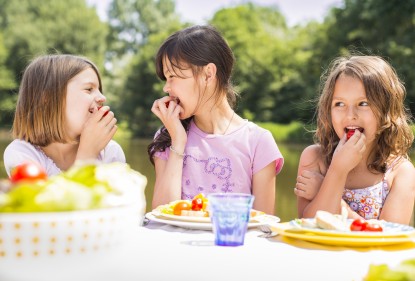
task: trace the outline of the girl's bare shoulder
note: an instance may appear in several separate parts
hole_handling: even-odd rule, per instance
[[[318,167],[318,170],[322,170],[323,162],[322,156],[321,149],[320,145],[316,144],[314,144],[305,148],[302,153],[300,159],[300,165],[305,167],[306,166],[311,166]]]
[[[317,144],[314,144],[307,147],[302,151],[301,158],[305,157],[306,158],[310,158],[308,157],[315,158],[320,158],[321,152],[321,146]]]
[[[392,173],[396,175],[404,174],[404,175],[408,176],[415,177],[415,170],[414,166],[411,162],[411,161],[407,159],[404,159],[398,163],[397,164],[396,166],[392,168]]]

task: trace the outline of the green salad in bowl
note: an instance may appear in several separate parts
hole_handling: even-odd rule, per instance
[[[104,208],[125,205],[133,203],[133,201],[139,199],[135,195],[140,192],[146,184],[146,178],[139,173],[131,169],[128,164],[120,163],[99,164],[93,163],[85,163],[76,165],[65,172],[47,179],[43,178],[32,180],[29,175],[26,179],[20,175],[17,180],[13,180],[13,174],[10,182],[2,181],[3,189],[9,192],[0,192],[0,213],[23,212],[48,212],[82,210]],[[32,169],[24,164],[22,169]]]

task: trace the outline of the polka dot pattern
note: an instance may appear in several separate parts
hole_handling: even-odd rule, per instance
[[[137,227],[144,213],[144,210],[140,210],[135,206],[120,207],[96,210],[80,211],[53,213],[26,213],[0,214],[0,261],[7,259],[27,259],[85,254],[93,252],[98,252],[115,247],[121,243],[132,227]]]

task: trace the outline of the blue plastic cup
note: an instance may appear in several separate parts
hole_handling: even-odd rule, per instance
[[[244,244],[244,240],[247,229],[254,198],[254,196],[249,194],[235,193],[216,193],[212,194],[208,194],[209,210],[213,227],[213,231],[215,238],[215,245],[224,246],[239,246]]]

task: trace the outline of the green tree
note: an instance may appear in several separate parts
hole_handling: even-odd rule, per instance
[[[174,12],[175,8],[175,4],[174,0],[114,0],[110,3],[109,18],[110,32],[108,36],[109,49],[117,55],[121,55],[130,52],[137,53],[141,46],[146,43],[147,39],[150,34],[156,34],[162,31],[169,23],[178,21],[178,16]]]
[[[408,103],[412,112],[415,112],[415,103],[410,101],[415,101],[415,74],[413,70],[413,65],[415,61],[415,0],[400,1],[398,0],[368,0],[364,1],[354,0],[345,0],[343,7],[332,9],[331,14],[326,18],[325,25],[325,39],[319,41],[315,40],[315,56],[319,58],[325,68],[329,61],[335,57],[344,54],[355,53],[379,55],[387,59],[396,69],[401,78],[405,83],[408,94]],[[315,60],[314,65],[318,66]]]
[[[3,37],[0,31],[0,112],[3,112],[0,116],[0,124],[5,124],[10,123],[12,116],[11,112],[13,111],[15,104],[15,99],[11,95],[11,90],[15,88],[16,85],[12,75],[11,71],[6,67],[5,62],[7,58],[7,51],[4,45]]]
[[[302,43],[295,39],[294,35],[300,31],[288,29],[284,17],[276,8],[268,7],[260,7],[249,3],[237,7],[219,10],[214,16],[210,23],[218,28],[227,40],[234,53],[236,60],[234,75],[234,80],[241,94],[240,110],[245,117],[252,118],[256,121],[288,123],[293,119],[293,112],[302,110],[297,101],[304,97],[304,90],[308,87],[301,81],[301,65],[305,63],[310,53],[302,51]]]
[[[5,62],[6,67],[12,72],[14,85],[18,85],[22,72],[30,59],[38,55],[49,53],[69,53],[87,56],[95,62],[99,67],[103,68],[106,43],[107,25],[100,21],[95,9],[87,6],[85,0],[69,0],[65,1],[43,0],[0,0],[0,29],[4,36],[4,45],[8,52]],[[7,93],[1,92],[0,100],[4,103],[10,104],[14,102],[15,97]],[[7,109],[3,114],[10,116],[11,112]],[[0,120],[4,124],[5,120]]]
[[[111,2],[109,21],[111,31],[109,37],[110,52],[108,56],[111,66],[110,76],[112,80],[110,87],[111,91],[118,94],[112,107],[117,111],[117,116],[124,120],[135,137],[152,137],[161,123],[152,113],[150,109],[155,99],[163,95],[161,82],[156,75],[154,62],[156,51],[164,39],[173,32],[182,28],[175,10],[174,1],[170,0],[145,0],[141,1],[115,0]]]

